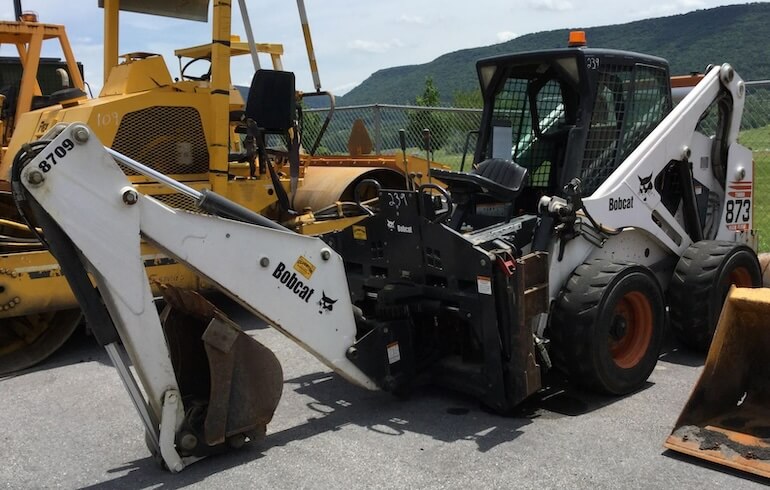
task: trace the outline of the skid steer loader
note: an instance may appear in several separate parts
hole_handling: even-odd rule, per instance
[[[194,189],[103,145],[85,123],[59,124],[15,157],[12,174],[15,197],[23,214],[40,227],[95,332],[113,360],[145,425],[149,449],[174,472],[199,458],[264,434],[281,393],[281,369],[276,358],[195,293],[166,287],[168,307],[158,315],[141,261],[140,236],[186,265],[314,355],[341,376],[362,387],[406,394],[424,383],[437,383],[473,395],[492,409],[504,414],[541,388],[543,374],[554,366],[585,387],[611,394],[628,394],[643,386],[656,363],[669,312],[673,328],[682,339],[698,348],[708,343],[727,287],[759,285],[752,216],[753,165],[750,151],[735,143],[744,101],[744,83],[729,65],[715,66],[673,110],[667,63],[658,57],[582,46],[501,56],[477,62],[485,105],[471,172],[434,171],[431,177],[446,183],[412,183],[405,189],[390,189],[373,180],[360,184],[358,195],[371,185],[380,199],[373,205],[357,200],[366,218],[346,229],[315,237],[301,236],[210,191]],[[190,197],[205,214],[177,210],[134,190],[117,163]],[[710,112],[719,119],[715,135],[702,134],[698,124]],[[127,366],[120,340],[136,370],[136,379]],[[85,271],[92,273],[97,289],[92,288]]]

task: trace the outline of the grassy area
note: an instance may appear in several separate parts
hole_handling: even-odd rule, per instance
[[[432,151],[431,160],[448,166],[453,170],[459,170],[462,162],[463,155],[460,153],[450,152],[442,148]],[[426,152],[419,148],[415,147],[407,148],[407,154],[416,156],[425,159],[426,157]],[[473,150],[470,150],[465,159],[465,164],[464,171],[470,171],[473,158]],[[385,154],[401,154],[401,150],[387,150],[382,153]]]
[[[741,131],[738,138],[739,143],[751,149],[755,152],[770,151],[770,125],[742,131]]]
[[[754,228],[759,232],[759,250],[762,252],[770,252],[770,151],[754,151],[755,172],[754,177]],[[767,136],[770,137],[770,131]]]
[[[743,131],[739,134],[739,143],[753,150],[754,166],[754,227],[759,234],[759,251],[764,252],[770,251],[770,126]]]
[[[459,170],[462,160],[463,155],[460,153],[451,153],[443,149],[439,149],[434,152],[433,160],[451,166],[453,170]],[[470,171],[473,160],[473,148],[466,154],[464,171]]]

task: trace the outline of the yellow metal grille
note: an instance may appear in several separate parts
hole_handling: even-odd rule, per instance
[[[196,205],[195,200],[185,194],[177,193],[173,193],[171,194],[162,194],[152,195],[153,198],[170,207],[199,213],[204,213]]]
[[[112,148],[117,151],[164,174],[198,174],[207,172],[209,167],[209,156],[204,132],[198,111],[191,107],[155,106],[128,113],[121,120]],[[124,166],[123,171],[128,175],[138,175]]]

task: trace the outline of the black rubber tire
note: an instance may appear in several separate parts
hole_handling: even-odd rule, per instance
[[[594,259],[576,268],[558,297],[549,331],[555,365],[573,381],[589,389],[603,393],[621,395],[633,392],[642,387],[656,365],[665,333],[666,323],[665,303],[661,286],[652,272],[646,267],[636,264]],[[633,298],[645,306],[644,322],[640,314],[628,330],[613,330],[619,318],[626,325],[625,317],[619,313],[628,303],[628,298]],[[615,349],[628,339],[633,347],[631,357]],[[625,335],[618,337],[624,331]]]
[[[730,287],[734,282],[736,271],[743,268],[744,283],[750,280],[751,284],[737,284],[742,286],[758,287],[762,286],[762,274],[756,253],[746,245],[729,242],[704,240],[691,245],[680,258],[668,288],[668,300],[672,329],[679,340],[688,347],[699,352],[707,352],[714,334],[722,307]]]

